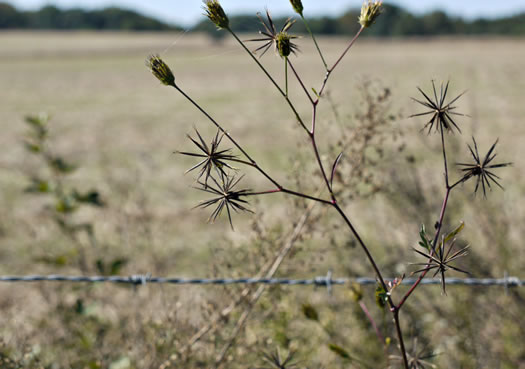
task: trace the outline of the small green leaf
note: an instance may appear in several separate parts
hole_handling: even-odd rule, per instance
[[[66,162],[65,160],[59,157],[55,158],[50,161],[50,166],[55,170],[63,174],[67,174],[73,172],[76,168],[76,166]]]
[[[432,248],[432,241],[428,239],[427,238],[425,225],[423,224],[422,223],[419,234],[420,236],[420,240],[419,245],[424,248],[428,251],[430,252]]]
[[[84,194],[81,194],[76,191],[73,191],[73,196],[75,200],[79,202],[88,204],[99,207],[103,207],[105,205],[100,196],[99,192],[94,190],[88,192]]]
[[[352,358],[348,352],[344,349],[337,345],[333,344],[329,344],[328,347],[329,349],[340,357],[347,360],[352,360]]]
[[[123,258],[119,258],[121,259],[116,259],[112,261],[110,270],[110,274],[112,275],[116,275],[120,274],[121,269],[128,263],[128,260]]]
[[[50,193],[52,190],[51,184],[45,180],[41,180],[37,178],[33,178],[32,180],[32,184],[25,189],[25,192],[32,193]]]
[[[303,304],[302,307],[302,311],[306,318],[310,320],[317,321],[319,321],[319,316],[316,310],[312,305],[308,304]]]
[[[25,122],[31,126],[35,133],[38,138],[41,139],[45,138],[47,135],[47,130],[46,125],[49,119],[49,117],[45,114],[41,114],[38,116],[26,116],[25,118]]]
[[[104,261],[101,259],[97,259],[95,263],[96,268],[99,274],[104,275],[106,274],[106,269]]]
[[[57,201],[57,202],[55,206],[55,209],[58,213],[67,214],[73,213],[77,208],[76,204],[73,198],[69,197],[70,196],[66,196]]]
[[[314,88],[312,88],[312,90],[314,94],[318,99],[319,97],[319,95],[316,89]]]
[[[350,295],[352,299],[356,302],[360,302],[362,300],[363,296],[363,291],[362,286],[357,283],[355,283],[350,286]]]
[[[82,299],[77,299],[75,306],[75,312],[80,315],[84,315],[86,314],[86,310],[84,302]]]
[[[24,143],[25,149],[32,153],[40,153],[41,151],[41,146],[38,144],[32,142],[26,141]]]
[[[464,228],[465,227],[465,223],[463,222],[461,222],[459,226],[454,230],[447,235],[444,240],[445,244],[449,241],[456,237]]]
[[[383,308],[386,306],[388,298],[388,292],[379,284],[378,284],[375,291],[375,296],[377,305],[381,308]]]

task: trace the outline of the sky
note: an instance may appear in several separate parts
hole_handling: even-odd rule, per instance
[[[37,9],[42,6],[51,4],[63,8],[79,7],[89,9],[111,6],[117,6],[135,10],[171,23],[189,26],[202,19],[202,0],[197,0],[8,0],[8,2],[20,9],[28,10]],[[510,15],[525,11],[525,0],[507,0],[503,1],[487,0],[390,0],[389,2],[403,7],[415,13],[422,13],[438,9],[443,10],[453,15],[462,16],[468,19],[480,17],[486,17],[490,18]],[[289,0],[221,0],[222,7],[230,14],[239,13],[254,13],[262,10],[266,7],[275,15],[291,14]],[[339,15],[349,8],[358,7],[362,4],[362,0],[303,0],[306,16],[319,15]]]

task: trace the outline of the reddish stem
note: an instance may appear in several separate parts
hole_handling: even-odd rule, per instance
[[[359,304],[362,310],[368,319],[374,329],[379,341],[384,345],[385,345],[385,340],[375,321],[371,315],[363,301],[360,301]]]

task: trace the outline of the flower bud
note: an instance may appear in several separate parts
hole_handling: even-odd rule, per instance
[[[159,55],[150,55],[146,61],[146,65],[152,73],[159,81],[165,85],[175,87],[175,78],[171,70],[167,64],[161,59]]]
[[[301,15],[302,17],[303,13],[303,5],[301,0],[290,0],[290,2],[295,12]]]
[[[225,29],[229,28],[229,20],[224,10],[220,4],[218,0],[204,0],[204,9],[206,12],[206,16],[220,29]]]
[[[373,24],[379,16],[383,10],[382,5],[382,1],[373,1],[369,0],[364,3],[362,7],[360,16],[359,16],[358,20],[362,27],[366,28]]]
[[[291,36],[289,35],[285,32],[280,32],[276,37],[276,46],[280,56],[284,58],[289,56],[292,50],[291,41]]]

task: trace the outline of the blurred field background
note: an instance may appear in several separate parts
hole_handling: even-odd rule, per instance
[[[46,111],[52,118],[49,125],[53,149],[80,166],[69,181],[81,189],[98,188],[108,205],[102,209],[88,209],[75,215],[79,221],[94,222],[97,245],[93,247],[83,238],[91,274],[97,274],[96,262],[121,261],[117,274],[151,273],[156,276],[205,277],[255,276],[290,235],[305,206],[276,195],[251,204],[258,214],[234,216],[236,231],[232,233],[225,218],[208,226],[206,211],[191,209],[206,195],[191,189],[193,178],[183,173],[193,162],[172,152],[191,149],[186,136],[195,126],[209,137],[215,132],[205,119],[173,90],[160,86],[143,64],[150,53],[160,53],[173,70],[179,85],[212,113],[277,178],[292,187],[298,184],[313,192],[322,182],[311,172],[308,142],[278,95],[249,58],[229,38],[220,43],[205,36],[173,33],[0,32],[0,210],[0,274],[79,274],[78,251],[45,213],[46,200],[23,192],[31,173],[42,170],[34,157],[23,149],[24,116]],[[429,91],[432,79],[451,82],[451,98],[467,89],[457,108],[472,117],[460,119],[463,135],[452,138],[451,163],[469,160],[466,144],[474,133],[483,153],[499,137],[498,159],[515,163],[512,168],[500,172],[505,191],[495,190],[487,196],[472,196],[472,182],[453,194],[445,229],[467,223],[460,239],[471,245],[471,254],[462,264],[476,277],[501,277],[507,272],[520,278],[525,264],[523,195],[524,77],[525,44],[522,39],[489,38],[360,40],[334,75],[328,90],[339,115],[339,124],[329,103],[322,104],[319,123],[322,149],[327,154],[335,124],[351,125],[362,106],[363,80],[392,91],[387,113],[397,117],[388,130],[398,138],[384,144],[386,154],[374,170],[383,188],[373,197],[347,199],[347,210],[384,269],[393,277],[409,272],[421,222],[431,228],[437,218],[443,190],[438,137],[419,132],[425,120],[406,118],[422,109],[409,99],[418,95],[416,85]],[[210,368],[248,304],[242,303],[230,316],[217,322],[209,334],[187,351],[188,340],[241,293],[242,288],[150,286],[135,288],[107,285],[38,284],[0,284],[0,358],[13,367],[80,368]],[[334,288],[333,294],[307,287],[271,287],[262,298],[226,358],[223,368],[262,368],[261,353],[279,349],[295,351],[301,368],[365,368],[364,364],[343,360],[328,350],[327,343],[335,343],[377,367],[386,367],[382,348],[347,287]],[[445,298],[437,287],[421,287],[402,315],[406,335],[418,338],[418,347],[441,353],[432,361],[441,368],[525,368],[523,304],[525,297],[523,289],[450,287]],[[336,217],[320,208],[276,276],[307,279],[332,271],[336,277],[373,276],[359,248],[354,248],[345,229],[338,229]],[[309,86],[318,88],[324,71],[308,38],[298,40],[301,52],[293,61]],[[373,287],[363,289],[363,300],[388,336],[394,337],[388,315],[375,306]],[[329,60],[334,60],[349,40],[345,38],[320,38],[320,43]],[[262,60],[281,82],[283,69],[279,59],[270,53]],[[292,96],[306,118],[311,112],[294,82]],[[249,171],[245,180],[252,188],[267,190],[268,184]],[[319,322],[306,319],[301,308],[307,305],[318,310]],[[325,155],[327,164],[335,158]]]

